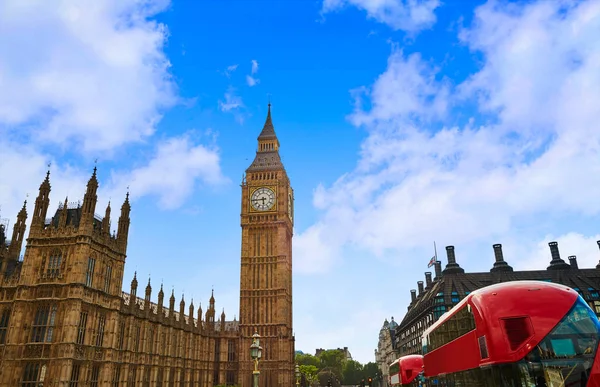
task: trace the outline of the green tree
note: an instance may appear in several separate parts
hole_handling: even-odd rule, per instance
[[[370,378],[374,379],[377,374],[379,373],[379,369],[376,363],[372,362],[368,362],[370,363],[365,364],[363,368],[363,377],[365,380],[365,382]]]
[[[319,370],[316,366],[312,365],[301,365],[301,366],[297,368],[299,369],[301,374],[305,377],[308,384],[312,386],[315,381],[317,381],[317,375],[319,372]]]
[[[363,365],[357,361],[353,360],[345,361],[343,368],[342,379],[344,385],[358,385],[363,375]]]
[[[321,368],[321,360],[316,357],[309,354],[296,354],[295,359],[296,359],[296,363],[301,366],[304,365],[310,365],[314,366],[318,369],[320,370]]]
[[[318,357],[320,360],[320,368],[322,369],[327,368],[331,369],[332,372],[336,374],[337,378],[341,379],[342,377],[343,366],[346,360],[343,352],[339,350],[325,350],[320,353]]]

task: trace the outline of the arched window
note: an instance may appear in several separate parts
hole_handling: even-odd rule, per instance
[[[46,276],[49,278],[57,278],[60,274],[60,270],[62,262],[62,254],[60,250],[56,249],[51,252],[48,262]]]

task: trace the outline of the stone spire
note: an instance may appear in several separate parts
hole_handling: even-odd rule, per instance
[[[103,233],[109,234],[110,232],[110,224],[111,208],[110,201],[109,201],[105,211],[105,215],[103,220],[102,223],[102,229]]]
[[[127,247],[128,235],[129,228],[130,224],[130,215],[131,207],[129,201],[129,192],[127,192],[125,200],[121,208],[121,214],[118,221],[117,240],[124,253]]]
[[[49,196],[51,189],[49,178],[51,172],[48,170],[45,180],[40,185],[38,197],[36,198],[33,216],[32,219],[32,228],[36,228],[38,227],[43,228],[47,214],[49,203]]]
[[[97,174],[97,169],[98,168],[94,167],[93,173],[87,184],[86,192],[84,196],[82,210],[82,217],[80,222],[80,226],[87,228],[93,228],[94,216],[96,206],[97,202],[97,196],[98,182],[96,174]]]
[[[258,147],[254,161],[245,172],[265,171],[280,170],[284,168],[278,151],[280,146],[280,144],[275,132],[271,116],[271,105],[269,102],[267,117],[263,128],[258,137]]]
[[[8,253],[8,258],[15,261],[18,260],[21,251],[25,233],[26,229],[26,225],[27,213],[26,209],[27,201],[25,200],[22,208],[19,212],[17,216],[17,220],[13,227],[13,232],[11,242]]]
[[[258,138],[259,143],[263,140],[277,140],[277,138],[272,121],[271,114],[271,105],[269,102],[268,107],[268,112],[266,120],[262,130]]]

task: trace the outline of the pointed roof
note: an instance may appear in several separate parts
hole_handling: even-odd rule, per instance
[[[259,145],[259,150],[257,150],[256,155],[251,165],[247,168],[246,172],[267,171],[280,170],[285,169],[278,151],[279,141],[275,133],[274,127],[272,123],[270,106],[272,105],[269,103],[268,108],[268,112],[266,120],[262,130],[258,137]],[[271,148],[260,150],[260,143],[267,141],[271,141],[274,140],[278,145],[273,149]]]
[[[259,136],[258,135],[258,140],[266,140],[275,139],[277,138],[275,132],[271,117],[271,105],[269,102],[268,107],[268,112],[266,120],[262,130]]]

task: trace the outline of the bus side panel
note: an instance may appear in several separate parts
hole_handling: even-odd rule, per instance
[[[456,372],[460,370],[465,370],[479,367],[481,357],[476,337],[476,331],[474,330],[458,338],[447,344],[428,353],[424,357],[424,369],[426,378],[444,373]]]
[[[597,349],[597,351],[587,385],[587,387],[600,387],[600,353],[600,349]]]

